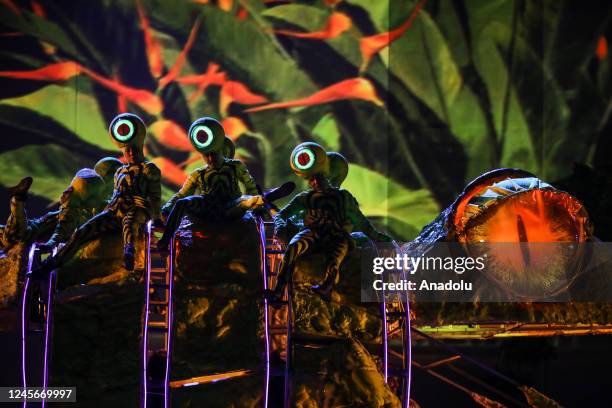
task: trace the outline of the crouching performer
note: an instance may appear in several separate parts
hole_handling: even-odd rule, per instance
[[[38,247],[43,250],[49,250],[57,245],[66,241],[75,229],[81,225],[94,215],[103,210],[112,192],[113,180],[114,173],[122,164],[119,160],[111,157],[105,157],[97,162],[93,169],[87,168],[80,169],[60,197],[60,208],[56,211],[52,211],[38,218],[29,219],[25,209],[25,203],[28,197],[28,191],[33,181],[32,177],[25,177],[16,186],[9,189],[10,199],[10,214],[5,225],[0,227],[0,245],[6,249],[21,243],[27,244],[41,241],[50,238]]]
[[[61,266],[72,257],[80,246],[103,233],[115,231],[123,231],[124,252],[123,256],[126,269],[130,271],[134,269],[135,248],[134,244],[140,229],[151,217],[158,226],[162,224],[160,216],[161,190],[161,174],[159,168],[154,164],[145,160],[143,150],[146,133],[146,127],[143,121],[135,114],[123,113],[114,118],[109,127],[109,131],[114,143],[121,148],[127,163],[121,166],[116,172],[114,178],[114,189],[111,199],[102,212],[90,219],[75,231],[66,244],[56,255],[46,259],[41,268],[32,273],[39,274],[45,273]]]
[[[308,181],[310,189],[297,194],[289,203],[276,214],[274,219],[276,233],[281,236],[289,220],[296,217],[303,218],[303,228],[292,238],[287,246],[281,263],[276,287],[265,294],[272,302],[281,300],[286,285],[297,259],[313,249],[323,250],[327,255],[324,281],[311,288],[323,298],[329,301],[334,284],[338,281],[341,264],[349,251],[354,246],[350,233],[354,230],[363,232],[374,241],[391,241],[390,237],[376,230],[362,213],[356,200],[348,191],[332,185],[329,179],[330,156],[338,153],[326,153],[320,145],[312,142],[306,142],[297,146],[291,154],[290,165],[294,173]],[[341,180],[335,184],[341,184]]]
[[[189,130],[189,139],[196,150],[201,153],[206,163],[204,167],[197,169],[191,173],[181,188],[162,208],[162,213],[167,217],[165,233],[158,242],[158,249],[167,249],[170,241],[179,226],[184,215],[191,214],[206,220],[218,220],[238,218],[244,215],[246,211],[264,206],[264,198],[258,193],[258,189],[245,164],[239,160],[226,157],[227,152],[233,150],[233,144],[230,139],[226,137],[224,129],[218,121],[209,117],[204,117],[194,121]],[[244,186],[245,194],[240,190],[240,183]]]

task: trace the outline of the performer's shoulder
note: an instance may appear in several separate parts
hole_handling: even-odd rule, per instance
[[[205,164],[205,166],[199,167],[190,172],[190,177],[198,175],[205,171],[206,171],[207,167]]]
[[[146,174],[156,175],[160,175],[161,171],[157,165],[153,162],[149,161],[145,161],[143,164],[143,172]]]
[[[356,198],[353,196],[351,192],[345,189],[339,188],[337,188],[338,192],[345,198],[356,202]]]

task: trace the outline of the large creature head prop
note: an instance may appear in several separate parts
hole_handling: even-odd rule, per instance
[[[313,142],[304,142],[295,147],[290,157],[290,167],[295,174],[303,178],[308,179],[312,178],[318,175],[325,177],[329,177],[329,158],[322,146]]]
[[[203,154],[207,154],[215,152],[224,153],[224,146],[227,143],[224,129],[220,122],[213,118],[209,117],[202,117],[193,122],[189,129],[188,135],[191,143],[197,151]]]
[[[143,149],[146,133],[146,126],[140,117],[134,114],[128,113],[123,113],[116,116],[110,123],[109,130],[113,143],[120,148],[133,147],[140,149]]]

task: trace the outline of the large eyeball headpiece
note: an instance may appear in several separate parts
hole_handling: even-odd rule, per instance
[[[220,151],[224,148],[225,133],[224,129],[220,122],[210,117],[202,117],[193,122],[189,130],[189,137],[190,141],[196,150],[203,154]]]
[[[292,170],[299,176],[305,178],[309,178],[319,174],[321,174],[327,177],[329,172],[329,160],[323,147],[316,143],[312,142],[305,142],[297,146],[293,151],[290,158],[290,165]]]
[[[140,117],[134,114],[128,113],[123,113],[116,116],[111,122],[109,128],[109,132],[114,143],[116,145],[120,148],[130,145],[143,146],[146,134],[146,126]]]

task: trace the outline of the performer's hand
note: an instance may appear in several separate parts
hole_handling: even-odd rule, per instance
[[[260,207],[264,205],[264,199],[262,195],[254,195],[247,199],[246,201],[249,208],[255,208]]]

